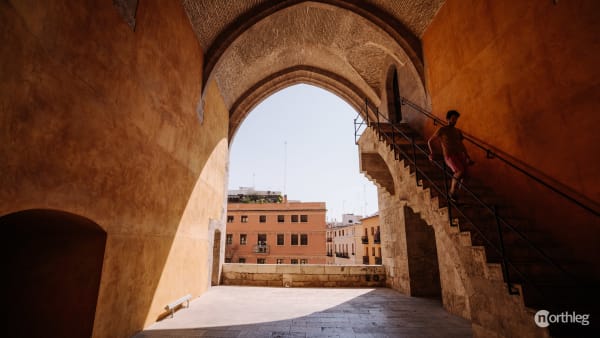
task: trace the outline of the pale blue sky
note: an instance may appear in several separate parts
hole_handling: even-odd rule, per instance
[[[266,99],[253,110],[243,122],[233,140],[230,155],[230,166],[229,189],[254,186],[258,190],[285,191],[289,200],[299,200],[305,202],[326,202],[328,220],[336,219],[340,222],[342,213],[351,213],[363,215],[371,215],[378,210],[376,187],[359,172],[358,150],[354,142],[354,127],[353,120],[358,114],[353,108],[340,98],[322,89],[307,85],[296,85],[277,92]]]

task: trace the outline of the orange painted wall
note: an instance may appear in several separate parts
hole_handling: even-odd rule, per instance
[[[427,83],[434,113],[444,119],[446,110],[457,109],[462,113],[458,126],[465,132],[483,141],[527,168],[598,210],[600,203],[600,133],[596,130],[600,124],[599,102],[600,92],[600,68],[597,61],[600,54],[600,43],[598,43],[600,2],[592,0],[578,1],[504,1],[448,0],[443,6],[423,36]],[[596,241],[600,236],[600,223],[596,217],[570,207],[560,198],[555,198],[518,174],[514,174],[496,160],[485,160],[483,153],[470,148],[477,162],[473,173],[520,208],[537,226],[570,246],[580,257],[598,257]],[[434,129],[430,122],[426,129],[428,136]]]
[[[265,258],[265,264],[275,264],[277,258],[284,259],[283,264],[291,264],[290,259],[307,259],[307,264],[325,264],[326,260],[325,243],[326,224],[325,219],[326,208],[325,203],[319,202],[291,202],[259,204],[255,203],[228,203],[228,216],[233,216],[233,222],[227,223],[227,234],[233,235],[231,244],[226,246],[225,256],[232,259],[232,263],[237,263],[240,257],[246,258],[246,263],[257,264],[257,258]],[[268,254],[262,254],[253,253],[253,248],[257,243],[257,237],[259,233],[267,235]],[[308,245],[291,245],[291,234],[308,234]],[[277,245],[277,234],[284,234],[284,246]],[[240,234],[247,234],[247,245],[240,245]],[[284,215],[284,222],[280,224],[277,220],[278,215]],[[261,223],[259,218],[260,214],[266,216],[266,223]],[[291,222],[291,215],[298,215],[298,222]],[[301,222],[300,215],[308,216],[307,222]],[[247,216],[247,223],[241,222],[241,215]],[[300,235],[297,240],[300,242]]]
[[[90,219],[106,231],[107,237],[93,332],[93,337],[128,337],[152,323],[163,313],[166,304],[188,293],[198,297],[209,285],[209,261],[212,250],[209,220],[222,220],[228,152],[227,138],[228,116],[215,84],[207,84],[204,123],[200,124],[196,110],[200,97],[203,55],[181,2],[155,0],[139,1],[136,31],[132,31],[110,1],[0,1],[0,159],[0,216],[26,209],[50,209],[64,211]]]

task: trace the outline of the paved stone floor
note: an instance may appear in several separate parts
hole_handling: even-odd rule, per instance
[[[275,288],[261,287],[219,286],[212,288],[200,297],[191,302],[189,308],[178,310],[173,318],[168,318],[156,323],[133,337],[137,338],[158,337],[341,337],[471,337],[472,333],[469,321],[450,314],[443,309],[440,300],[408,297],[391,289],[381,288],[372,289],[334,288]]]

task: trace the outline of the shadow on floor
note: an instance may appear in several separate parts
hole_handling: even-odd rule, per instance
[[[394,290],[382,288],[372,289],[299,289],[242,287],[219,287],[224,296],[221,303],[217,295],[211,295],[212,299],[204,301],[204,295],[197,299],[189,309],[185,309],[175,314],[175,318],[169,318],[153,325],[134,336],[134,338],[157,337],[343,337],[472,337],[471,323],[467,320],[450,314],[443,309],[440,300],[434,299],[407,297]],[[311,304],[316,304],[313,311],[299,316],[287,316],[287,314],[311,309]],[[258,306],[253,306],[255,292],[260,292],[263,302]],[[342,303],[327,307],[329,296],[333,298],[331,304],[342,298]],[[353,290],[360,290],[355,297],[346,294]],[[241,301],[235,302],[235,292],[240,294],[236,297]],[[221,314],[214,313],[219,305]],[[345,299],[338,294],[345,293]],[[233,325],[223,325],[230,321]],[[212,320],[217,325],[210,325]],[[275,318],[280,320],[268,320]]]

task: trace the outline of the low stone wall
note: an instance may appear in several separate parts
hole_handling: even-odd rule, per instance
[[[351,266],[328,265],[264,264],[247,264],[223,263],[222,281],[223,285],[269,286],[300,287],[385,287],[385,268],[381,266],[367,266],[363,265]]]

